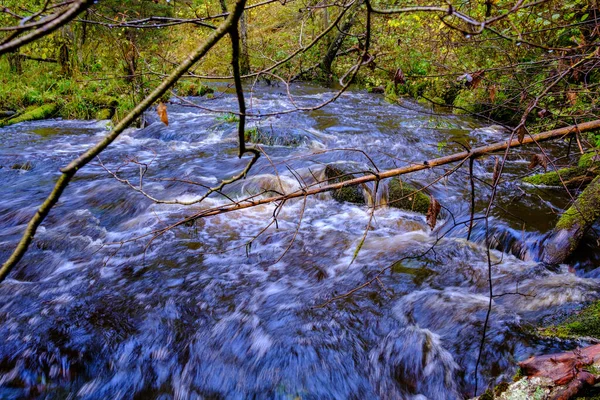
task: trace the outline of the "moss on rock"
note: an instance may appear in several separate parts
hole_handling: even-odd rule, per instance
[[[28,108],[21,114],[17,117],[8,120],[4,122],[0,123],[0,125],[10,125],[22,122],[45,119],[54,116],[58,111],[59,108],[56,104],[53,103],[49,104],[45,104],[41,106],[33,106]]]
[[[584,168],[589,168],[596,167],[600,166],[600,149],[595,149],[589,152],[587,152],[580,157],[578,164],[579,167]]]
[[[208,86],[201,83],[185,80],[181,80],[176,86],[178,94],[181,96],[196,96],[201,97],[205,95],[214,93],[214,89]]]
[[[399,178],[392,178],[388,186],[388,205],[392,207],[413,211],[425,214],[427,213],[431,201],[430,197],[423,193],[413,186],[401,181]]]
[[[90,99],[92,103],[93,104],[99,107],[110,108],[116,108],[119,104],[119,102],[117,98],[111,96],[107,96],[100,95],[96,96],[95,96]]]
[[[111,108],[104,108],[99,110],[96,114],[95,119],[100,120],[106,120],[111,119],[115,112],[115,110]]]
[[[358,185],[346,186],[332,192],[332,197],[336,200],[342,202],[349,202],[357,204],[365,204],[365,199],[363,193],[362,187]],[[354,174],[347,174],[341,169],[335,166],[327,165],[325,169],[325,175],[329,184],[333,184],[341,182],[345,182],[355,178]]]
[[[600,301],[597,301],[568,317],[566,320],[559,324],[547,327],[540,328],[539,333],[544,336],[563,338],[568,338],[591,337],[600,339]]]

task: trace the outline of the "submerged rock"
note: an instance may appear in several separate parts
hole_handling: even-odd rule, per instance
[[[263,129],[256,127],[245,130],[244,137],[245,141],[250,143],[266,145],[267,146],[274,146],[297,147],[310,144],[314,142],[318,144],[322,145],[323,140],[311,132],[298,129],[287,129],[283,130],[275,129]]]
[[[30,171],[32,168],[33,170],[33,164],[29,161],[27,161],[23,163],[16,163],[11,166],[11,169],[15,170],[19,170]]]
[[[392,207],[424,214],[428,212],[431,201],[431,198],[413,185],[405,183],[396,177],[391,179],[388,184],[387,205]],[[332,192],[333,198],[338,201],[359,204],[371,203],[373,199],[373,195],[371,189],[365,184],[358,184],[360,185],[345,186]],[[325,169],[325,175],[328,184],[332,184],[354,180],[357,176],[349,172],[350,168],[341,164],[328,164]]]

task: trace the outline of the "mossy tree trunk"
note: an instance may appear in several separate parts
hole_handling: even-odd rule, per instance
[[[358,11],[365,1],[362,0],[357,0],[355,4],[348,10],[348,14],[345,21],[340,28],[338,33],[335,38],[331,43],[326,53],[321,60],[320,67],[323,79],[328,82],[331,82],[333,77],[332,68],[333,63],[342,46],[345,39],[348,35],[348,33],[354,25],[358,16]]]
[[[543,257],[543,261],[548,263],[555,264],[564,262],[577,248],[584,235],[592,226],[600,216],[600,176],[595,178],[588,186],[578,197],[571,207],[562,215],[556,225],[552,235],[545,244]]]
[[[240,23],[240,35],[241,41],[240,64],[240,72],[242,75],[246,75],[250,73],[249,49],[248,48],[248,32],[247,15],[247,11],[241,14]]]
[[[7,57],[10,71],[19,75],[23,73],[22,66],[22,56],[17,52],[19,51],[15,51],[7,54]]]

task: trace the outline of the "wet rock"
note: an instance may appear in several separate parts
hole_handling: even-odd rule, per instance
[[[23,163],[16,163],[11,166],[11,169],[15,170],[19,170],[30,171],[34,167],[32,163],[29,161],[27,161]]]
[[[357,204],[365,204],[365,198],[363,194],[363,187],[360,185],[355,185],[353,186],[348,186],[332,191],[332,195],[335,200],[342,202],[349,202]],[[334,184],[351,180],[355,178],[354,174],[345,173],[343,169],[337,166],[327,165],[325,169],[325,174],[328,184]]]
[[[11,117],[16,114],[16,112],[11,110],[0,110],[0,119],[5,118]]]
[[[308,144],[314,141],[320,142],[320,140],[310,133],[299,130],[290,129],[284,130],[262,129],[255,127],[246,130],[244,137],[246,142],[258,144],[262,144],[268,146],[274,146],[297,147]]]
[[[567,316],[565,320],[556,325],[540,328],[538,332],[541,335],[547,337],[556,337],[566,339],[582,339],[588,341],[596,341],[600,340],[600,301],[597,301]]]
[[[429,208],[431,198],[415,187],[402,181],[397,177],[390,180],[388,188],[388,204],[389,206],[402,209],[426,214]]]
[[[510,384],[506,390],[498,396],[494,396],[486,393],[476,399],[482,400],[486,399],[486,394],[488,399],[517,400],[531,399],[540,400],[548,399],[552,389],[555,386],[551,379],[538,377],[528,379],[524,378],[514,383]]]

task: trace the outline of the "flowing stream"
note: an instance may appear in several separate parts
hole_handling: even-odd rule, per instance
[[[399,105],[388,104],[381,96],[351,91],[321,110],[269,116],[265,114],[293,108],[283,87],[258,87],[246,94],[250,111],[264,115],[248,121],[263,138],[265,152],[246,179],[233,184],[199,204],[188,206],[156,204],[110,175],[107,169],[139,186],[141,167],[144,191],[156,198],[190,200],[242,170],[250,157],[237,158],[237,124],[227,115],[170,103],[168,128],[149,112],[149,127],[127,131],[95,161],[80,171],[40,229],[29,251],[0,289],[0,399],[50,399],[458,399],[472,396],[478,379],[478,392],[513,376],[517,362],[533,354],[572,349],[577,343],[540,338],[532,334],[532,327],[598,297],[598,248],[590,238],[569,265],[551,268],[538,263],[542,241],[569,200],[562,192],[528,187],[520,183],[535,148],[516,149],[510,154],[489,223],[494,300],[477,377],[475,371],[488,303],[488,257],[485,224],[476,222],[470,241],[466,241],[471,199],[467,162],[449,176],[443,177],[454,165],[425,170],[402,178],[425,187],[443,206],[436,229],[431,231],[422,215],[385,206],[386,181],[379,186],[374,215],[367,205],[336,202],[329,193],[287,201],[281,208],[271,204],[202,219],[153,235],[157,231],[199,211],[255,195],[262,196],[291,191],[323,179],[325,165],[334,163],[356,173],[398,167],[508,138],[506,130],[464,117],[438,114],[409,100]],[[106,134],[106,122],[48,120],[0,128],[0,257],[7,259],[30,218],[51,189],[63,166]],[[488,202],[495,159],[489,156],[474,163],[476,216],[481,216]],[[313,106],[331,97],[331,90],[307,85],[292,86],[297,106]],[[203,107],[235,111],[236,99],[230,92],[217,93],[213,99],[189,99]],[[377,281],[338,300],[319,306],[363,284],[387,267]],[[546,145],[553,157],[565,156],[565,146]]]

